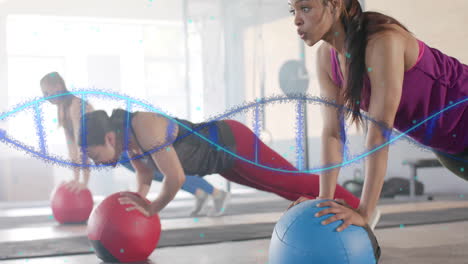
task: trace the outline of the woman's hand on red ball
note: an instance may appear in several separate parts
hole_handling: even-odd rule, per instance
[[[158,213],[155,209],[154,211],[154,206],[153,206],[144,199],[137,195],[130,193],[122,193],[120,198],[118,199],[121,205],[132,205],[128,207],[127,206],[126,211],[130,211],[137,210],[141,212],[144,215],[148,217]]]
[[[78,193],[82,190],[83,190],[87,189],[87,185],[77,180],[71,180],[71,181],[64,183],[66,188],[73,193]]]

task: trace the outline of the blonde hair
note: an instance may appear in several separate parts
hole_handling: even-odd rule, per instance
[[[40,80],[40,84],[41,86],[46,85],[60,85],[62,88],[64,92],[68,92],[66,85],[64,80],[58,72],[52,72],[47,74]],[[70,105],[73,97],[69,98],[70,97],[66,96],[64,102],[65,103],[58,104],[57,107],[58,126],[66,129],[65,125],[66,111]]]

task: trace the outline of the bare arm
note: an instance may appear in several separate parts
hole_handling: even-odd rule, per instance
[[[371,83],[371,95],[369,109],[369,116],[388,128],[393,128],[393,125],[400,101],[404,75],[404,55],[405,49],[404,39],[399,35],[395,33],[384,33],[370,41],[366,53],[366,66],[373,69],[369,72],[369,76]],[[389,146],[387,145],[367,156],[365,178],[359,211],[366,220],[371,216],[377,205],[380,195],[387,169],[388,155]],[[366,141],[366,147],[368,151],[372,151],[376,148],[386,143],[388,139],[383,132],[385,131],[379,126],[372,122],[369,126]]]
[[[130,162],[135,169],[136,170],[137,184],[137,191],[142,197],[146,197],[150,189],[153,177],[154,171],[146,166],[141,160],[136,159],[132,159]]]
[[[151,155],[160,172],[164,175],[164,179],[162,183],[162,189],[155,201],[153,201],[151,210],[153,213],[157,213],[165,207],[175,196],[182,186],[185,181],[185,175],[179,159],[172,145],[168,145],[162,149],[153,153]],[[132,120],[137,140],[140,142],[141,147],[145,150],[151,150],[158,148],[167,144],[166,139],[168,120],[162,116],[151,113],[139,113]]]
[[[74,140],[73,136],[69,134],[65,128],[65,134],[67,142],[67,145],[69,156],[72,162],[78,164],[81,162],[80,159],[79,149],[77,145]],[[73,170],[74,180],[79,182],[80,178],[80,168],[74,165]]]
[[[343,158],[342,153],[343,143],[340,138],[340,124],[339,117],[340,113],[339,109],[333,106],[322,105],[321,110],[323,123],[321,154],[321,159],[322,167],[327,167],[341,163]],[[343,98],[341,93],[339,87],[334,84],[328,70],[331,68],[330,57],[330,51],[326,44],[324,44],[318,49],[317,64],[317,73],[320,86],[320,95],[329,101],[333,101],[338,105],[343,105]],[[339,167],[323,171],[320,175],[320,190],[319,197],[326,199],[333,199],[336,187],[338,176],[341,168]]]
[[[81,100],[72,102],[70,112],[70,117],[72,121],[73,129],[73,136],[70,135],[67,139],[69,147],[69,149],[73,149],[73,154],[74,162],[80,164],[82,163],[82,153],[80,147],[77,143],[78,139],[81,135],[79,130],[81,126],[80,122],[82,114],[82,109]],[[83,183],[86,187],[88,183],[90,175],[90,169],[87,165],[83,167],[75,167],[74,170],[75,176],[75,180],[79,180],[80,171],[82,171],[83,177]],[[85,110],[86,113],[93,111],[93,107],[87,103]],[[85,161],[86,165],[90,164],[89,157]]]

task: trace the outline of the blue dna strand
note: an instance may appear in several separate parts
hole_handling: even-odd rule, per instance
[[[424,125],[428,121],[428,128],[434,127],[434,120],[444,112],[454,108],[459,107],[468,102],[468,97],[452,104],[427,118],[416,123],[404,132],[389,129],[384,125],[372,119],[364,113],[362,115],[363,119],[378,125],[387,139],[387,142],[370,150],[352,157],[348,157],[348,152],[344,150],[346,158],[340,163],[320,168],[303,168],[299,165],[303,163],[302,150],[302,128],[304,124],[302,107],[306,103],[320,104],[335,107],[342,111],[352,111],[352,110],[323,98],[301,94],[266,97],[257,99],[253,102],[246,102],[206,121],[204,125],[193,129],[181,123],[161,110],[143,101],[118,93],[99,90],[84,90],[64,93],[42,98],[36,98],[0,115],[0,122],[18,112],[30,108],[34,110],[39,149],[24,144],[14,139],[7,131],[0,129],[0,142],[13,146],[47,162],[52,162],[63,166],[86,167],[97,167],[114,166],[116,163],[100,164],[87,164],[85,154],[81,163],[75,163],[48,153],[44,128],[42,124],[42,114],[40,105],[50,99],[71,95],[80,96],[84,102],[90,96],[103,97],[113,100],[125,100],[128,113],[133,105],[137,105],[151,112],[157,113],[167,118],[188,130],[189,132],[178,137],[176,141],[193,134],[212,144],[220,151],[225,151],[236,158],[262,168],[274,171],[279,171],[293,174],[304,173],[316,173],[339,167],[346,166],[359,160],[398,140],[403,138],[424,149],[430,148],[410,138],[408,134]],[[260,125],[260,113],[265,106],[274,103],[296,103],[296,146],[298,157],[299,170],[294,171],[278,168],[274,168],[258,162],[257,151],[254,160],[250,160],[237,154],[222,146],[217,144],[198,131],[212,122],[224,119],[235,114],[252,110],[254,114],[254,131],[259,141]],[[171,145],[173,142],[169,142],[133,158],[138,159]],[[432,132],[430,128],[426,132],[426,138],[430,138]],[[459,160],[460,158],[444,153],[440,153]],[[342,133],[347,133],[343,126]],[[82,113],[84,117],[84,104],[83,105]],[[128,143],[127,136],[124,141]],[[259,144],[254,144],[255,149]],[[342,140],[346,139],[344,134]],[[467,163],[468,160],[461,160]],[[83,126],[85,121],[83,117]]]

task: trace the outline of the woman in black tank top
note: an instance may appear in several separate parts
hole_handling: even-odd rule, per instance
[[[317,197],[319,193],[319,176],[315,174],[301,173],[283,157],[267,146],[248,128],[239,122],[232,120],[222,120],[195,124],[188,121],[164,116],[155,113],[145,112],[130,113],[120,109],[115,109],[110,117],[103,111],[97,111],[85,114],[81,123],[85,125],[81,129],[79,143],[90,158],[97,164],[115,167],[121,161],[122,153],[128,152],[131,161],[137,164],[151,165],[165,176],[162,189],[157,198],[149,205],[140,197],[130,194],[124,194],[120,199],[121,204],[132,204],[127,210],[138,210],[146,215],[156,214],[161,210],[173,199],[185,180],[185,174],[188,173],[202,177],[208,174],[218,173],[228,180],[260,190],[274,193],[289,200],[294,201],[302,197],[313,198]],[[350,206],[357,208],[360,200],[341,186],[336,187],[336,198],[344,199]],[[147,179],[147,183],[151,185],[151,179]]]
[[[82,102],[81,98],[71,95],[67,95],[49,99],[49,102],[57,106],[57,119],[59,127],[63,127],[67,142],[67,146],[71,161],[77,164],[82,164],[80,149],[77,143],[77,141],[79,131],[82,107]],[[195,199],[195,204],[194,209],[190,213],[191,216],[199,215],[204,206],[208,201],[209,197],[213,199],[214,208],[207,213],[210,215],[221,215],[227,199],[227,193],[216,188],[203,179],[188,175],[187,180],[182,187],[182,189],[193,195]],[[44,97],[48,97],[68,93],[64,79],[55,71],[44,76],[40,82],[41,87]],[[83,189],[87,188],[90,176],[90,172],[89,167],[81,168],[76,165],[73,169],[74,179],[66,183],[66,187],[74,192],[78,192]],[[137,184],[137,192],[145,198],[149,190],[140,184]],[[154,173],[150,172],[152,180],[163,181],[159,173]],[[122,164],[131,171],[135,171],[132,163]],[[87,102],[85,110],[87,112],[93,111],[93,107]],[[137,173],[137,182],[141,176]],[[84,176],[80,181],[80,175]]]

